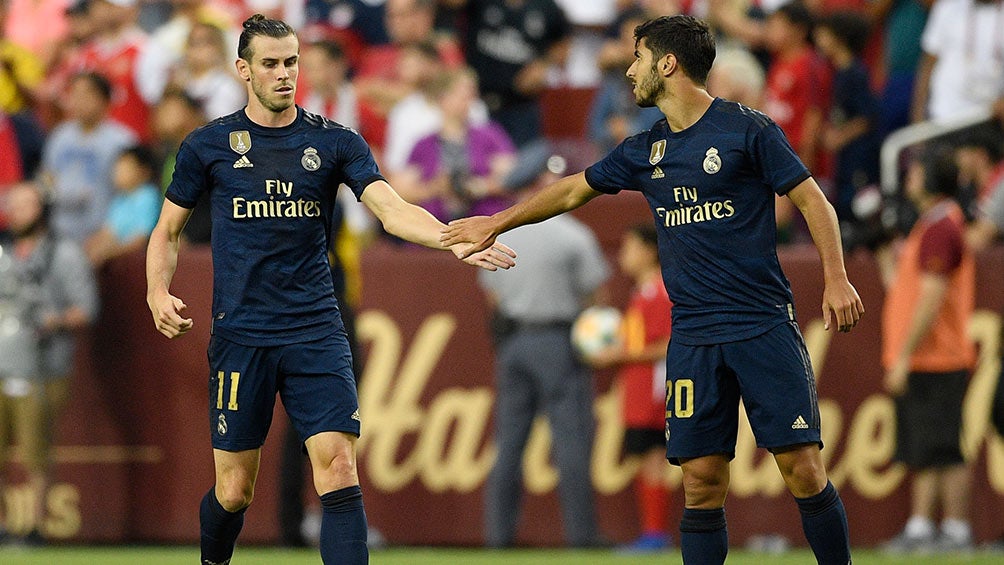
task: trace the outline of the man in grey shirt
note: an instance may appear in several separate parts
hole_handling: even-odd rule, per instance
[[[15,442],[20,444],[30,488],[35,492],[34,525],[45,523],[44,503],[50,480],[52,427],[68,395],[68,377],[73,365],[75,333],[89,325],[96,315],[97,295],[93,274],[86,256],[75,242],[55,237],[48,228],[48,207],[38,187],[30,182],[12,186],[7,195],[7,213],[11,237],[0,240],[0,475],[6,466],[8,449]],[[37,529],[28,534],[28,543],[41,542],[41,535]]]
[[[539,412],[547,416],[553,437],[553,455],[559,470],[559,493],[566,543],[574,547],[597,545],[597,529],[590,474],[593,429],[592,384],[589,372],[577,359],[570,340],[570,328],[576,316],[608,277],[609,269],[592,231],[570,216],[559,216],[544,222],[521,227],[508,234],[506,243],[520,249],[520,267],[509,271],[479,273],[479,281],[494,306],[493,328],[496,344],[496,391],[495,438],[498,455],[487,482],[485,498],[486,544],[491,547],[512,547],[517,530],[522,484],[522,457],[533,422]]]

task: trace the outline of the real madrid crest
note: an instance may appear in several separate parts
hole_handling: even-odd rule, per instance
[[[703,162],[703,169],[708,174],[715,174],[721,169],[722,163],[721,159],[718,155],[718,150],[711,146],[706,153],[706,157]]]
[[[304,150],[304,153],[301,159],[301,163],[304,168],[309,171],[315,171],[319,169],[321,165],[321,160],[316,149],[312,147],[309,147]]]
[[[249,131],[245,130],[233,131],[229,133],[229,140],[230,148],[235,152],[242,155],[248,152],[251,147],[251,140]]]
[[[665,154],[666,146],[666,140],[664,139],[656,142],[652,144],[650,156],[650,164],[655,165],[661,161]]]
[[[228,429],[228,425],[224,414],[220,413],[218,417],[217,427],[217,431],[219,435],[226,435]]]

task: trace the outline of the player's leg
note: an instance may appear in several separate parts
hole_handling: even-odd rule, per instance
[[[360,414],[355,382],[352,370],[352,357],[344,330],[315,341],[285,346],[279,368],[281,376],[279,391],[290,420],[304,440],[311,463],[315,489],[320,498],[322,509],[320,549],[325,564],[356,565],[368,563],[367,522],[358,477],[355,444],[360,432]]]
[[[271,423],[276,391],[276,361],[278,354],[275,349],[250,347],[234,343],[215,335],[211,339],[209,349],[210,375],[208,385],[209,416],[215,467],[215,485],[203,498],[200,509],[202,563],[206,565],[229,563],[244,520],[244,512],[252,500],[260,462],[260,450]]]
[[[683,474],[683,484],[685,504],[680,526],[681,535],[680,540],[683,560],[686,565],[720,565],[725,562],[728,551],[728,536],[724,505],[729,483],[729,456],[722,454],[713,454],[689,459],[681,458],[680,463]]]
[[[740,386],[745,408],[759,446],[771,451],[788,488],[795,498],[801,514],[804,533],[819,563],[845,565],[851,561],[846,513],[837,491],[828,480],[820,453],[819,415],[814,377],[808,354],[797,326],[793,321],[778,326],[755,338],[727,345],[724,349],[726,360],[736,373]]]
[[[558,491],[566,543],[573,547],[596,546],[599,542],[590,469],[594,431],[592,379],[584,367],[577,361],[569,339],[569,331],[563,325],[551,329],[535,330],[535,349],[525,352],[535,359],[532,369],[542,397],[543,408],[547,416],[553,437],[552,450],[559,473]]]
[[[251,503],[260,460],[260,448],[233,452],[214,448],[215,486],[206,493],[200,504],[200,529],[201,563],[205,565],[224,564],[229,563],[234,551],[236,540],[243,526],[245,510]]]
[[[484,498],[485,542],[488,547],[507,547],[513,544],[519,519],[522,488],[522,457],[537,409],[537,395],[532,377],[523,367],[535,361],[523,352],[525,342],[531,341],[519,334],[508,337],[499,343],[496,358],[495,406],[494,437],[497,450],[496,459],[487,479]]]
[[[305,442],[312,466],[314,486],[322,504],[322,517],[320,537],[320,551],[325,564],[353,565],[368,563],[367,534],[367,523],[358,476],[355,450],[356,436],[343,432],[322,432],[308,438]]]
[[[720,346],[688,346],[672,340],[667,355],[667,395],[666,418],[667,442],[666,455],[671,464],[679,464],[682,470],[685,505],[680,526],[680,544],[685,565],[721,565],[728,554],[728,538],[724,506],[729,480],[728,463],[734,455],[738,424],[739,389],[733,373],[725,366]]]

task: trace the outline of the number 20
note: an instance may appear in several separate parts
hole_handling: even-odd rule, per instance
[[[233,411],[238,410],[237,393],[241,374],[238,372],[230,372],[230,378],[231,382],[230,384],[229,399],[227,405],[227,409]],[[221,410],[223,406],[225,382],[225,375],[224,371],[217,371],[218,384],[216,409]]]
[[[677,418],[688,418],[692,416],[694,411],[694,401],[693,397],[694,385],[692,379],[679,379],[675,381],[667,381],[666,386],[667,390],[666,413],[667,418],[672,417],[673,413],[669,408],[671,399],[673,402],[675,413]]]

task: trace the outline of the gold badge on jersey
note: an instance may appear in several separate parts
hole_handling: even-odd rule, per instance
[[[248,152],[251,147],[251,140],[249,131],[245,130],[235,131],[229,133],[229,140],[230,148],[235,152],[242,155]]]
[[[658,141],[653,144],[651,148],[650,159],[650,164],[655,165],[661,161],[665,154],[666,146],[666,140],[663,139]]]
[[[706,157],[703,162],[703,169],[708,174],[715,174],[721,169],[722,163],[721,159],[718,155],[718,150],[711,146],[706,153]]]

